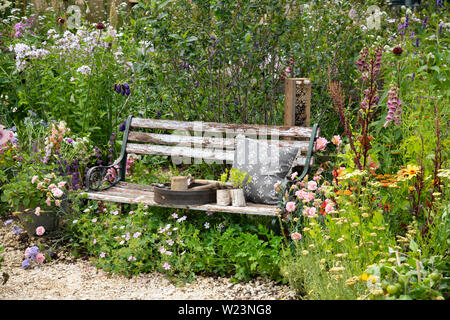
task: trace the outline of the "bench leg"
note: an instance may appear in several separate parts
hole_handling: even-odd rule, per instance
[[[274,232],[277,235],[281,235],[281,231],[280,222],[278,218],[274,218],[271,222],[271,228]]]

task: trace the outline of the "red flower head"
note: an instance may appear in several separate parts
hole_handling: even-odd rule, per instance
[[[402,48],[397,46],[398,47],[396,47],[393,49],[393,53],[396,55],[401,55],[403,51],[403,50]]]
[[[63,24],[65,23],[65,19],[64,19],[60,17],[57,19],[57,21],[58,23]]]
[[[105,26],[102,22],[98,22],[96,26],[97,29],[101,30],[105,28]]]

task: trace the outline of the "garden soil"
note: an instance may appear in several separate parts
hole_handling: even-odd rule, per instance
[[[173,284],[162,274],[156,272],[149,274],[143,274],[130,278],[119,275],[111,275],[97,268],[86,258],[75,259],[68,251],[56,251],[56,257],[50,261],[45,261],[41,264],[34,263],[30,269],[24,270],[22,266],[25,249],[30,246],[36,244],[43,239],[29,238],[26,234],[16,235],[9,228],[4,226],[4,221],[0,219],[0,245],[4,246],[5,250],[2,255],[4,259],[0,272],[0,300],[238,300],[295,300],[295,292],[286,285],[279,285],[266,279],[258,278],[246,283],[233,284],[228,277],[207,277],[197,276],[193,282],[181,286]],[[6,275],[2,282],[2,273]]]

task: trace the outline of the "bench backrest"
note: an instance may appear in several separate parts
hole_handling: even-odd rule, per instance
[[[292,146],[299,147],[303,154],[295,160],[294,165],[305,165],[307,151],[313,129],[307,127],[285,126],[252,125],[244,124],[228,124],[208,122],[192,122],[169,120],[135,118],[129,115],[124,138],[127,153],[171,156],[173,160],[185,163],[192,163],[190,159],[196,159],[195,164],[203,160],[208,163],[212,162],[232,164],[238,135],[244,135],[249,138],[257,139],[278,140],[279,146]],[[317,129],[315,137],[320,133]]]

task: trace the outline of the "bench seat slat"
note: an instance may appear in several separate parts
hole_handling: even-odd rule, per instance
[[[277,135],[281,137],[288,137],[309,139],[313,128],[292,126],[277,126],[261,125],[239,124],[229,124],[209,122],[193,122],[170,120],[153,119],[133,118],[130,124],[131,128],[142,128],[151,129],[170,130],[191,131],[198,130],[204,132],[219,132],[223,133],[232,132],[238,132],[239,129],[245,131],[254,130],[255,134],[261,133],[261,130],[269,136],[273,136]]]
[[[111,201],[120,203],[137,204],[142,203],[151,206],[165,207],[169,208],[186,209],[206,211],[231,213],[248,214],[267,216],[276,216],[278,210],[276,205],[270,205],[247,203],[246,207],[221,206],[214,203],[213,204],[197,205],[177,205],[159,204],[154,201],[154,195],[152,191],[135,190],[131,189],[132,185],[131,184],[125,187],[119,183],[117,187],[113,187],[107,190],[98,192],[87,192],[86,194],[90,200]]]
[[[145,143],[169,145],[173,145],[186,144],[186,146],[198,147],[200,146],[210,148],[220,148],[230,150],[235,150],[236,140],[235,138],[225,138],[202,136],[204,137],[196,136],[172,135],[141,132],[133,131],[129,133],[128,140],[129,141]],[[308,141],[284,140],[278,140],[278,145],[281,147],[296,147],[300,148],[302,152],[306,152],[308,147]]]

